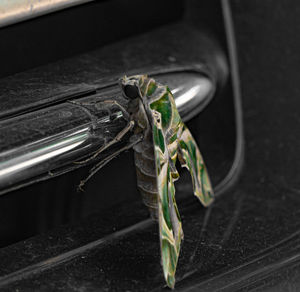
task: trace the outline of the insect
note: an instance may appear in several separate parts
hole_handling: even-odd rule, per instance
[[[151,217],[158,222],[160,239],[161,255],[161,262],[166,283],[170,288],[174,288],[175,282],[175,275],[183,234],[182,225],[175,198],[175,189],[174,182],[179,178],[179,174],[175,166],[177,157],[182,167],[188,168],[192,179],[194,194],[204,206],[208,206],[213,200],[213,191],[207,171],[201,155],[196,143],[189,130],[180,118],[172,93],[168,87],[159,83],[145,75],[136,75],[129,77],[124,76],[120,82],[123,95],[129,100],[127,111],[129,118],[129,124],[110,144],[117,142],[129,131],[133,130],[135,139],[125,147],[121,149],[116,153],[106,158],[92,169],[88,178],[81,182],[81,186],[97,171],[120,152],[132,147],[134,151],[137,179],[137,185],[145,204],[149,209]],[[105,149],[104,148],[96,152],[93,157]]]

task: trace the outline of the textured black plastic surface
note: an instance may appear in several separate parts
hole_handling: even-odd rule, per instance
[[[87,4],[74,7],[6,27],[0,29],[0,35],[1,43],[6,45],[0,45],[0,60],[1,66],[0,75],[1,77],[9,75],[78,54],[116,41],[133,35],[140,34],[165,24],[176,21],[182,17],[184,11],[182,0],[166,0],[162,2],[159,0],[153,0],[146,10],[143,2],[136,0],[98,0]]]

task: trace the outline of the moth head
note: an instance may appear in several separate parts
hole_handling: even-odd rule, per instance
[[[122,78],[121,78],[120,82],[122,89],[124,97],[125,97],[128,99],[130,99],[143,98],[144,95],[141,89],[144,82],[144,80],[148,77],[145,75],[136,75],[128,77],[126,75]]]

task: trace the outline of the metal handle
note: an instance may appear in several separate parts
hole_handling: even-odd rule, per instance
[[[115,85],[108,88],[101,90],[96,94],[76,99],[76,104],[66,102],[9,119],[0,122],[0,195],[37,179],[43,175],[50,176],[59,174],[80,167],[73,163],[100,147],[120,131],[127,124],[118,106],[104,105],[101,101],[109,99],[117,99],[119,103],[124,105],[127,101],[121,95],[119,87]],[[211,99],[215,91],[215,84],[207,77],[195,72],[174,72],[153,76],[162,83],[168,84],[174,95],[177,106],[184,121],[189,120],[203,109]],[[79,106],[80,103],[92,104],[89,106]]]

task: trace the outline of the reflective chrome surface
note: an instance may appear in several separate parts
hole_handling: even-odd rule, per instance
[[[16,156],[1,163],[0,175],[2,184],[5,181],[11,181],[11,176],[19,173],[46,161],[54,157],[58,156],[71,150],[75,148],[84,142],[88,137],[88,129],[90,129],[86,127],[72,134],[62,139],[61,139],[48,143],[44,145],[41,143],[39,147],[33,146],[31,149],[28,147],[29,152],[19,151]]]
[[[73,6],[93,1],[91,0],[0,0],[0,27],[1,27],[15,23],[49,13]]]
[[[212,97],[215,90],[214,85],[209,78],[208,78],[197,73],[190,72],[186,73],[176,73],[159,76],[157,78],[161,83],[166,84],[170,87],[175,98],[177,108],[178,108],[181,116],[184,121],[188,121],[202,111],[204,107],[208,104]]]
[[[117,97],[124,103],[118,86],[113,86],[108,89],[104,89],[88,96],[76,99],[76,104],[66,102],[8,119],[0,122],[0,137],[1,141],[0,156],[0,193],[4,193],[23,184],[27,184],[29,180],[34,180],[42,175],[51,176],[60,174],[78,167],[74,162],[94,151],[113,138],[127,123],[118,107],[109,105],[104,107],[100,101]],[[212,97],[215,91],[215,86],[210,79],[198,73],[190,72],[179,72],[162,74],[153,77],[162,83],[168,84],[174,95],[177,106],[184,121],[191,119],[205,107]],[[92,106],[80,106],[81,102],[88,103],[93,102]],[[9,136],[15,138],[5,143],[5,137]],[[26,137],[26,141],[19,137]]]

